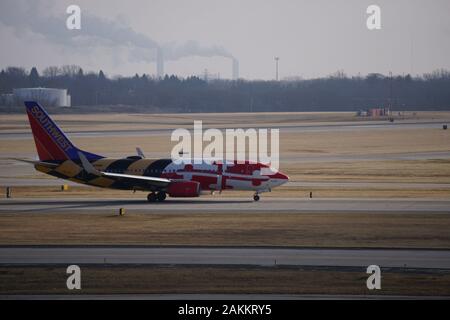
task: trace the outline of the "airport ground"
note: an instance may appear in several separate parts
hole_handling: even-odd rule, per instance
[[[290,176],[291,183],[264,195],[259,203],[250,202],[251,194],[242,192],[222,194],[185,202],[173,201],[155,206],[145,203],[145,194],[90,188],[71,184],[68,191],[59,190],[63,182],[36,172],[30,166],[9,159],[14,157],[34,159],[35,147],[24,115],[2,115],[0,119],[0,185],[13,187],[13,198],[0,201],[0,246],[59,245],[94,246],[102,245],[197,246],[312,248],[319,250],[330,248],[384,249],[405,248],[415,251],[441,250],[447,262],[450,250],[450,131],[442,130],[442,125],[450,121],[450,112],[404,113],[393,122],[357,118],[351,113],[314,113],[175,115],[60,115],[56,117],[75,143],[83,149],[114,157],[133,155],[135,146],[140,146],[148,157],[167,157],[174,143],[170,141],[170,129],[192,126],[193,119],[203,119],[205,127],[280,127],[281,170]],[[155,265],[111,266],[100,264],[86,266],[86,293],[245,293],[324,294],[371,294],[365,288],[366,273],[362,268],[283,266],[272,267]],[[425,269],[390,268],[383,271],[383,289],[375,294],[450,296],[449,269]],[[55,265],[1,266],[0,293],[68,293],[54,283],[66,276],[62,267]],[[120,206],[126,209],[126,216],[117,216]]]
[[[363,268],[292,267],[210,266],[120,266],[105,265],[101,266],[82,266],[82,294],[130,294],[137,298],[141,295],[177,295],[184,298],[183,294],[244,294],[248,298],[259,294],[267,299],[269,294],[282,296],[296,295],[300,296],[309,295],[329,295],[367,297],[381,295],[393,295],[423,297],[429,296],[442,297],[450,295],[450,274],[448,270],[433,271],[417,269],[382,269],[382,290],[368,290],[365,284],[368,275]],[[66,267],[60,266],[24,266],[20,267],[0,267],[0,295],[30,295],[34,294],[45,295],[62,295],[75,294],[64,286],[67,278]]]
[[[226,212],[191,212],[183,205],[184,209],[175,211],[147,212],[128,210],[124,216],[119,216],[118,210],[96,210],[83,213],[76,209],[63,211],[56,209],[51,212],[44,210],[1,212],[0,245],[136,245],[207,246],[276,246],[331,248],[383,248],[450,249],[450,213],[435,213],[421,212],[412,214],[408,212],[337,212],[332,210],[315,212],[234,211]]]

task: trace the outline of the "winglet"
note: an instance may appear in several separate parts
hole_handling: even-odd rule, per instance
[[[102,175],[101,172],[94,168],[94,167],[87,159],[83,153],[79,152],[78,151],[78,155],[81,161],[83,169],[87,172],[94,175],[100,176]]]
[[[139,157],[140,156],[143,160],[145,157],[145,156],[141,148],[140,147],[136,147],[136,151]]]

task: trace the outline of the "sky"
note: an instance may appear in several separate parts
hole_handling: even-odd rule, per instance
[[[240,78],[270,80],[275,78],[275,56],[279,57],[279,78],[301,77],[308,78],[327,76],[341,69],[348,75],[365,75],[369,73],[420,74],[443,68],[450,69],[450,0],[444,0],[265,0],[141,0],[0,0],[0,68],[19,66],[29,69],[35,65],[39,71],[50,65],[76,64],[87,70],[97,71],[101,69],[109,76],[143,74],[156,75],[155,52],[159,46],[165,54],[165,73],[186,77],[192,75],[215,74],[224,79],[232,76],[231,57],[239,60]],[[66,8],[73,3],[81,8],[81,30],[68,30],[66,26]],[[381,30],[368,30],[366,8],[374,3],[381,8]]]

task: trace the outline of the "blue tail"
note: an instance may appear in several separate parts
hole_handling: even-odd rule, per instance
[[[99,155],[80,150],[75,146],[65,134],[56,124],[42,107],[36,101],[26,101],[25,105],[36,146],[39,157],[41,161],[56,160],[79,160],[78,152],[81,152],[89,161],[94,161],[105,157]]]

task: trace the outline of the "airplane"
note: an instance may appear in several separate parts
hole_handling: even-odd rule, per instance
[[[202,194],[218,192],[225,190],[247,190],[254,191],[253,201],[259,201],[261,193],[270,191],[274,188],[283,184],[289,180],[288,176],[262,163],[246,161],[242,163],[237,161],[203,161],[199,164],[188,162],[176,163],[170,159],[147,159],[140,148],[136,148],[138,154],[122,158],[109,158],[77,148],[51,118],[43,107],[35,101],[25,101],[26,110],[36,146],[39,161],[21,160],[33,164],[36,170],[55,177],[90,186],[126,190],[150,192],[147,197],[148,202],[163,202],[167,196],[175,198],[198,197]]]

